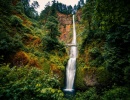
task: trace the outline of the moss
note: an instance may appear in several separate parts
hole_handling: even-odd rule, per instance
[[[84,83],[84,81],[85,71],[83,67],[78,67],[80,68],[77,68],[76,72],[75,85],[76,89],[83,90],[85,90],[87,88]]]
[[[76,76],[75,85],[77,89],[82,90],[86,90],[87,88],[93,86],[91,87],[96,86],[100,86],[98,87],[102,86],[106,86],[110,81],[110,74],[106,71],[104,67],[98,67],[100,68],[92,67],[81,67],[77,68]]]
[[[109,82],[110,78],[110,75],[108,71],[103,67],[99,67],[99,69],[98,67],[96,72],[97,78],[97,80],[99,84],[104,84],[104,85]]]
[[[110,91],[105,91],[103,96],[102,96],[101,100],[130,100],[130,94],[128,88],[124,87],[117,87],[113,89],[108,90]]]

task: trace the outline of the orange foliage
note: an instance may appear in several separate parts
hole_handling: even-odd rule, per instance
[[[52,74],[54,74],[58,76],[61,76],[62,72],[55,66],[57,65],[51,64],[50,70]]]
[[[38,37],[34,36],[30,34],[27,34],[24,38],[23,40],[26,45],[37,46],[39,46],[40,42],[41,44],[41,39]]]
[[[32,25],[32,22],[28,20],[27,19],[26,17],[19,14],[15,14],[23,20],[23,23],[25,26],[29,26],[28,27]]]
[[[27,53],[23,51],[21,51],[17,52],[14,56],[13,63],[13,65],[18,66],[23,66],[28,65],[32,67],[34,67],[41,68],[40,64],[39,64],[37,59],[35,58],[30,58],[28,54]]]
[[[30,59],[29,64],[29,66],[38,67],[36,68],[41,68],[41,66],[39,64],[37,59]]]
[[[27,40],[31,42],[32,41],[35,39],[33,35],[29,34],[27,36]]]
[[[32,36],[34,35],[29,34],[25,36],[23,41],[24,41],[25,44],[28,45],[33,42],[36,38],[37,37]]]
[[[42,39],[38,38],[34,40],[33,43],[34,46],[38,46],[41,42],[41,40]]]
[[[18,52],[14,55],[13,64],[17,66],[22,66],[27,65],[28,61],[29,63],[29,58],[27,54],[27,53],[24,52],[24,51],[20,51]]]

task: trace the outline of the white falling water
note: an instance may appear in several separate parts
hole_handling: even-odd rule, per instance
[[[76,39],[76,32],[75,25],[74,14],[73,16],[73,37],[71,46],[70,51],[70,59],[68,60],[68,64],[66,70],[66,89],[64,90],[69,91],[73,91],[74,90],[73,87],[74,81],[76,70],[76,60],[77,54]]]

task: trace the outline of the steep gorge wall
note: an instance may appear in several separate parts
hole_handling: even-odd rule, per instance
[[[69,34],[71,31],[72,19],[72,15],[67,15],[59,13],[58,14],[58,18],[60,25],[60,31],[61,33],[60,40],[66,42],[68,41]]]
[[[60,25],[60,31],[61,33],[60,40],[66,43],[69,43],[71,41],[72,33],[71,35],[72,31],[72,23],[73,25],[72,20],[72,15],[67,15],[59,13],[58,14],[58,18]],[[81,19],[81,11],[78,11],[76,14],[76,20],[78,23]]]
[[[108,78],[109,74],[109,73],[105,71],[105,69],[101,67],[102,68],[89,67],[85,67],[87,66],[88,58],[89,60],[88,50],[86,49],[84,53],[85,54],[79,54],[80,56],[77,60],[77,70],[76,79],[75,84],[76,82],[76,88],[80,90],[81,88],[81,90],[85,90],[89,87],[104,85],[108,83],[109,77]],[[72,38],[73,26],[72,19],[72,15],[67,15],[59,13],[58,14],[58,19],[60,24],[59,28],[60,26],[61,37],[60,35],[60,40],[67,44],[68,43],[70,43]],[[76,27],[77,37],[78,45],[81,45],[82,43],[83,37],[79,35],[84,31],[84,23],[83,25],[81,21],[82,15],[82,11],[80,10],[76,12],[75,17],[76,15],[75,21],[76,19]],[[81,66],[82,64],[82,68]]]

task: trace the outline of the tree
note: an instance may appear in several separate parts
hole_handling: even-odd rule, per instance
[[[85,3],[84,2],[84,0],[80,0],[81,5],[82,7]]]
[[[11,2],[11,0],[0,0],[0,14],[4,14],[9,15],[11,12],[12,7]]]
[[[78,11],[81,7],[81,2],[79,0],[77,7]]]
[[[49,30],[48,34],[51,38],[55,39],[53,38],[57,38],[58,35],[59,37],[60,32],[59,34],[58,27],[58,21],[54,16],[50,16],[47,20],[47,23],[45,25],[46,29]]]
[[[53,16],[57,17],[56,16],[57,14],[56,13],[56,2],[57,1],[53,0],[52,3],[50,15]]]
[[[30,0],[21,0],[22,6],[23,4],[24,12],[28,17],[35,19],[37,19],[38,13],[35,9],[36,9],[40,6],[39,5],[37,1],[34,1],[31,5],[29,4]]]
[[[32,8],[36,9],[40,6],[39,5],[37,1],[33,1],[33,4],[32,2],[31,7],[34,7]]]
[[[46,16],[50,16],[51,8],[50,4],[48,2],[46,6],[45,4],[45,9],[42,11],[41,11],[40,15],[40,19],[43,20],[45,20],[46,22],[47,18]]]
[[[83,17],[84,23],[86,27],[89,31],[85,31],[86,35],[86,37],[83,43],[84,46],[86,44],[89,49],[88,45],[93,45],[93,48],[98,46],[99,49],[101,49],[103,56],[104,61],[103,59],[101,66],[103,65],[111,74],[112,76],[112,80],[114,84],[122,86],[122,85],[127,84],[123,81],[125,80],[124,78],[126,74],[126,78],[127,77],[129,70],[128,71],[128,66],[130,66],[130,61],[127,59],[130,59],[130,53],[129,55],[130,47],[129,48],[130,40],[130,33],[129,35],[130,29],[130,14],[129,16],[130,10],[130,5],[127,0],[106,1],[104,1],[106,0],[87,0],[87,1],[83,9]],[[92,60],[94,61],[98,58],[96,56],[96,58]],[[98,45],[102,43],[104,44],[100,45]],[[92,44],[95,43],[95,45]],[[124,10],[125,8],[125,12]]]
[[[43,38],[43,46],[44,50],[50,51],[53,50],[57,49],[60,44],[57,38],[60,34],[59,30],[58,29],[58,20],[53,16],[49,16],[49,18],[48,18],[46,23],[45,26],[47,31],[47,35]]]

